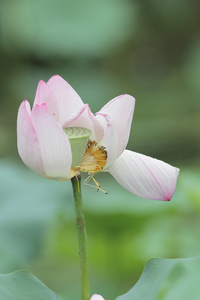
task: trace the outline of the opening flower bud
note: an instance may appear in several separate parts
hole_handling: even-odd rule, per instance
[[[63,128],[63,129],[67,136],[69,140],[71,146],[72,156],[72,167],[76,167],[79,166],[82,159],[84,155],[86,148],[88,140],[91,134],[91,130],[81,127],[66,127],[68,128]]]

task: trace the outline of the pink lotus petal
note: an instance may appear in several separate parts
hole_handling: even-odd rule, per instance
[[[100,295],[94,294],[91,298],[90,300],[104,300],[104,298]]]
[[[135,100],[132,96],[128,95],[122,95],[115,98],[107,103],[96,115],[97,119],[101,122],[104,127],[105,144],[107,148],[108,153],[108,157],[107,162],[105,168],[108,168],[121,154],[124,150],[128,142],[130,131],[133,114],[135,105]],[[102,116],[104,119],[103,121]]]
[[[162,200],[169,201],[173,195],[175,190],[177,179],[180,170],[164,162],[144,155],[127,150],[125,150],[119,158],[115,162],[112,167],[108,170],[117,181],[125,188],[131,192],[141,197],[157,200]]]
[[[57,102],[59,107],[60,117],[59,122],[62,126],[68,119],[69,118],[81,108],[84,104],[79,96],[75,91],[63,78],[58,75],[54,75],[56,76],[51,77],[47,83],[55,95],[57,99]]]
[[[18,112],[17,125],[17,141],[18,151],[21,158],[24,163],[35,172],[44,177],[46,177],[42,161],[41,154],[37,137],[36,133],[31,121],[30,116],[31,111],[30,110],[30,104],[25,99],[21,104]]]
[[[89,107],[88,104],[86,104],[80,108],[78,112],[71,116],[71,117],[68,121],[64,123],[63,128],[66,127],[82,127],[90,129],[92,132],[90,139],[95,141],[100,142],[103,137],[104,133],[103,127],[101,125],[95,116],[94,116]]]
[[[45,103],[47,108],[47,112],[57,120],[59,120],[59,108],[57,102],[56,96],[55,96],[50,88],[47,84],[47,83],[42,80],[41,80],[38,85],[34,102],[33,106],[35,106],[37,104],[41,105],[39,104]]]
[[[53,118],[47,113],[37,104],[33,109],[31,116],[32,122],[36,131],[37,136],[41,153],[43,163],[45,171],[48,177],[58,180],[64,180],[69,179],[70,170],[72,161],[71,149],[69,141],[67,137],[61,127],[54,118]]]
[[[105,166],[104,169],[108,169],[114,162],[119,155],[118,156],[118,151],[119,147],[118,146],[119,143],[117,130],[115,130],[115,126],[113,126],[112,119],[111,121],[108,115],[100,114],[99,112],[97,116],[96,114],[97,121],[98,120],[104,128],[104,137],[102,141],[101,140],[101,145],[106,147],[107,153],[107,161]]]

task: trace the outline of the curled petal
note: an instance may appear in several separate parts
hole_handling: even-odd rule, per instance
[[[30,104],[25,99],[21,104],[18,112],[17,123],[17,145],[19,154],[23,162],[30,168],[35,172],[44,177],[46,176],[45,173],[42,161],[41,153],[40,150],[37,136],[34,128],[30,118]]]
[[[110,167],[113,163],[121,154],[124,150],[128,142],[133,114],[135,105],[135,100],[132,96],[128,95],[122,95],[117,97],[110,101],[97,113],[96,112],[97,119],[101,122],[104,127],[105,144],[107,148],[108,153],[108,157],[107,162],[105,168]]]
[[[164,162],[144,155],[127,150],[125,150],[119,158],[115,162],[112,167],[108,170],[117,181],[125,188],[131,192],[141,197],[157,200],[162,200],[169,201],[172,197],[174,193],[179,172],[180,170]]]
[[[60,115],[59,122],[61,125],[71,117],[71,115],[78,111],[84,104],[79,96],[75,91],[63,78],[58,75],[54,75],[56,76],[51,77],[47,83],[47,84],[51,89],[55,95],[56,96],[59,108]]]
[[[104,300],[104,298],[100,295],[94,294],[91,298],[90,300]]]
[[[56,97],[50,88],[47,84],[47,83],[42,80],[41,80],[38,85],[34,102],[33,106],[36,106],[34,105],[45,103],[47,107],[47,112],[57,120],[59,120],[59,108],[57,102]]]
[[[33,109],[31,116],[32,122],[34,126],[37,136],[41,154],[44,167],[46,175],[51,178],[58,180],[65,180],[70,178],[70,170],[72,161],[72,157],[70,144],[68,139],[58,122],[47,113],[37,104]]]
[[[90,139],[95,141],[100,142],[103,137],[104,133],[103,127],[102,126],[95,116],[94,116],[89,107],[88,104],[86,104],[80,108],[78,112],[71,116],[71,117],[68,121],[64,123],[63,128],[66,127],[82,127],[90,129],[92,132]]]

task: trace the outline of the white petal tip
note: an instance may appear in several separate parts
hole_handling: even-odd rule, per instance
[[[157,200],[170,201],[174,194],[176,188],[177,180],[179,175],[180,169],[177,168],[169,165],[171,168],[171,176],[173,179],[171,185],[171,189],[169,186],[169,190],[164,194],[163,199],[159,199]]]
[[[89,300],[105,300],[101,295],[95,294],[91,297],[91,299]]]

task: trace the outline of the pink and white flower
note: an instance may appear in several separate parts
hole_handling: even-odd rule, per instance
[[[39,82],[32,110],[28,101],[24,100],[21,104],[18,112],[17,127],[17,142],[19,154],[24,163],[30,168],[41,176],[49,179],[62,180],[67,180],[81,172],[85,172],[92,175],[100,171],[107,171],[125,188],[131,192],[141,197],[159,200],[170,200],[175,190],[179,169],[156,159],[131,151],[125,149],[128,142],[134,109],[135,103],[135,99],[129,95],[122,95],[110,101],[98,112],[94,115],[91,111],[88,104],[84,104],[79,96],[69,84],[59,76],[57,75],[50,78],[48,82],[41,81]],[[81,158],[79,165],[74,166],[72,163],[73,159],[73,153],[69,138],[63,130],[77,128],[85,128],[91,131],[90,139],[87,143],[85,153]]]

